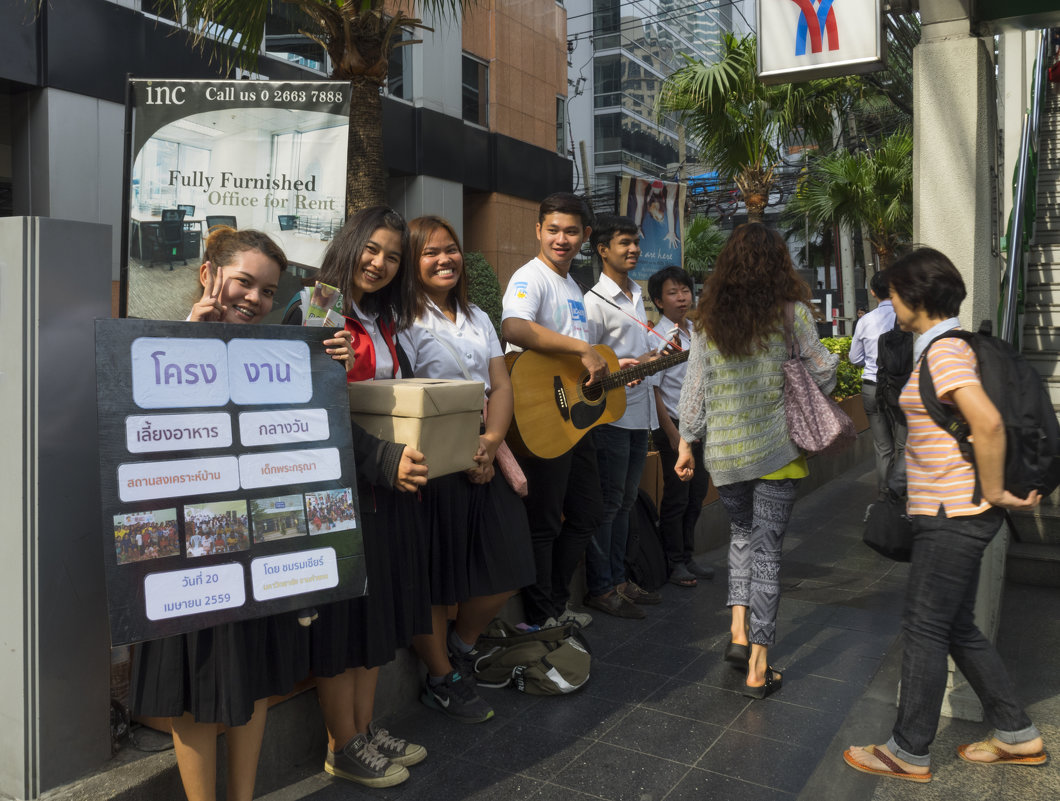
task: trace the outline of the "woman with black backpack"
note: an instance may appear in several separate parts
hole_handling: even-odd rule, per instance
[[[1004,488],[1005,432],[1001,415],[984,390],[975,353],[963,339],[937,336],[960,326],[957,315],[966,291],[961,275],[946,256],[930,248],[920,248],[896,261],[887,271],[896,318],[903,329],[920,335],[914,347],[915,368],[899,399],[908,422],[906,449],[908,507],[915,535],[903,619],[905,640],[898,717],[886,746],[851,747],[843,754],[847,765],[861,772],[923,783],[931,780],[929,747],[936,732],[947,682],[947,655],[951,656],[983,704],[985,717],[995,730],[990,739],[958,747],[958,756],[968,762],[997,765],[1042,765],[1048,760],[1040,734],[1017,699],[1014,685],[993,645],[975,625],[974,608],[982,554],[1003,523],[1003,509],[1030,508],[1040,502],[1037,490],[1021,499]],[[941,400],[954,406],[971,428],[975,464],[963,458],[957,440],[933,420],[920,394],[921,377],[929,375]]]

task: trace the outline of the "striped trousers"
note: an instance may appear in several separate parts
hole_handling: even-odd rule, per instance
[[[798,479],[757,479],[717,487],[718,491],[730,519],[731,534],[728,561],[728,606],[748,606],[749,639],[752,644],[771,646],[775,641],[776,620],[780,597],[779,575],[784,533],[794,505]]]

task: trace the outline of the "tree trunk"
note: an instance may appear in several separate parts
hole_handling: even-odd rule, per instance
[[[764,220],[764,210],[767,204],[767,195],[757,192],[749,195],[745,198],[745,202],[747,210],[749,223],[762,223]]]
[[[387,204],[387,180],[388,174],[384,158],[382,134],[381,96],[378,83],[361,76],[354,76],[351,81],[351,98],[347,160],[346,187],[346,216],[369,206]]]
[[[749,223],[762,223],[764,219],[764,210],[768,204],[771,185],[770,175],[756,167],[748,167],[733,177],[746,206]]]

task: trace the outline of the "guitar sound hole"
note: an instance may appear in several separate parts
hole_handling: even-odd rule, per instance
[[[586,382],[588,379],[588,375],[582,379],[581,383],[582,397],[588,402],[594,402],[600,399],[603,393],[599,383],[590,386],[586,386]]]

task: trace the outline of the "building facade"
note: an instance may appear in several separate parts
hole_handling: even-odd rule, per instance
[[[591,194],[598,211],[614,209],[622,175],[677,178],[679,163],[692,161],[693,152],[682,153],[680,127],[674,114],[659,118],[655,108],[664,80],[685,63],[685,56],[710,62],[716,57],[725,31],[748,32],[754,6],[747,0],[707,0],[568,0],[569,149],[576,160],[575,187]]]
[[[502,281],[537,249],[533,233],[537,202],[548,192],[571,189],[572,164],[557,148],[557,114],[566,96],[566,11],[561,3],[532,0],[482,0],[465,18],[423,19],[432,29],[418,32],[422,44],[399,48],[392,62],[387,95],[383,99],[385,157],[390,177],[387,191],[390,202],[408,217],[431,212],[448,217],[465,237],[465,249],[482,251],[499,272]],[[43,216],[112,225],[115,280],[119,277],[125,77],[164,78],[262,77],[274,80],[319,80],[330,72],[326,52],[300,34],[285,5],[275,2],[267,20],[263,52],[253,74],[222,72],[219,60],[193,50],[177,29],[164,0],[56,0],[41,5],[27,0],[0,6],[0,162],[0,215]]]

